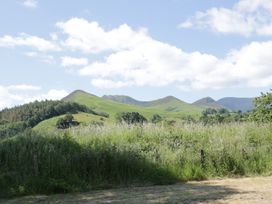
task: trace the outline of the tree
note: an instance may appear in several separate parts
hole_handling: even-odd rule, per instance
[[[72,114],[66,114],[64,118],[61,118],[57,121],[56,126],[59,129],[65,129],[70,128],[70,127],[79,125],[79,122],[74,120],[74,118]]]
[[[128,124],[142,124],[147,121],[147,119],[139,113],[137,112],[120,112],[122,113],[118,113],[116,118],[118,122],[124,122]]]
[[[261,122],[272,122],[272,90],[271,88],[270,92],[265,93],[261,93],[261,96],[255,98],[254,102],[255,104],[255,108],[253,111],[252,115],[254,120]]]
[[[161,122],[162,121],[162,117],[160,115],[156,114],[154,114],[151,119],[151,122],[156,124],[157,123]]]

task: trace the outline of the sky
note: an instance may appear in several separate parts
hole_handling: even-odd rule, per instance
[[[106,0],[80,0],[74,1],[56,0],[10,0],[1,2],[0,11],[1,15],[0,22],[0,109],[37,100],[51,99],[55,100],[60,99],[74,90],[80,89],[99,96],[106,94],[128,95],[139,100],[150,100],[172,95],[187,102],[192,102],[203,97],[209,96],[217,99],[230,96],[237,97],[254,97],[269,90],[272,86],[272,0],[139,0],[135,1],[123,0],[110,1]]]

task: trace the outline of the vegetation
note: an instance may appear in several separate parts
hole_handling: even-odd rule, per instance
[[[137,112],[122,112],[117,114],[116,118],[118,122],[123,123],[123,122],[130,125],[131,124],[144,124],[142,123],[147,122],[147,119],[143,116]]]
[[[32,132],[28,131],[15,137],[0,140],[0,192],[1,196],[41,193],[71,192],[96,188],[136,184],[159,184],[221,176],[249,175],[262,174],[271,174],[272,170],[272,128],[271,124],[245,123],[240,124],[232,123],[228,124],[208,125],[195,124],[170,127],[166,127],[149,124],[141,126],[125,125],[118,125],[75,127],[63,133],[39,132]]]
[[[248,120],[248,115],[249,114],[243,113],[240,111],[235,112],[231,112],[226,109],[220,108],[222,109],[213,109],[209,108],[204,111],[203,111],[199,121],[206,125],[207,124],[212,124],[225,123],[236,122],[240,122]]]
[[[271,93],[263,94],[255,100],[256,107],[253,112],[243,113],[241,111],[233,112],[223,108],[214,109],[210,108],[203,111],[200,117],[175,113],[175,104],[180,102],[170,97],[153,102],[153,108],[139,107],[114,102],[80,92],[65,101],[52,101],[36,102],[10,109],[6,109],[0,112],[0,196],[8,196],[41,193],[71,192],[124,185],[164,184],[173,182],[216,177],[243,175],[267,174],[272,175],[272,97]],[[113,113],[118,113],[116,118],[119,123],[115,124],[112,117]],[[74,102],[67,102],[67,100],[80,101],[81,105]],[[92,108],[99,112],[93,112]],[[62,131],[57,129],[67,129]]]
[[[254,120],[260,122],[272,122],[272,92],[269,92],[265,93],[261,93],[261,96],[256,98],[255,99],[255,108],[252,114],[253,121]]]
[[[107,113],[111,122],[114,122],[116,114],[123,112],[137,112],[142,115],[147,119],[151,119],[154,114],[158,114],[163,117],[178,120],[181,116],[190,115],[193,117],[198,117],[204,109],[190,104],[188,104],[173,97],[166,97],[166,98],[150,102],[147,106],[138,106],[130,104],[126,104],[117,102],[104,98],[102,98],[79,90],[72,93],[64,99],[64,101],[73,102],[84,105],[98,113],[103,112]]]
[[[55,101],[45,101],[39,102],[37,101],[32,103],[27,104],[8,109],[5,109],[0,112],[0,138],[2,137],[13,136],[18,133],[22,132],[24,129],[33,127],[43,120],[51,118],[55,116],[61,115],[69,112],[70,113],[85,112],[94,114],[99,115],[95,112],[86,107],[86,106],[71,102]]]
[[[64,118],[61,118],[57,121],[56,126],[59,129],[66,129],[74,126],[78,126],[79,124],[79,122],[75,120],[74,119],[73,115],[71,114],[66,114]]]
[[[161,122],[163,120],[161,116],[157,114],[154,114],[151,119],[151,122],[156,124],[157,123]]]

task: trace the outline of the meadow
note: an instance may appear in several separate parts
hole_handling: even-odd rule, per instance
[[[191,124],[176,125],[172,126],[149,124],[142,125],[108,124],[104,126],[91,125],[71,128],[67,130],[51,131],[38,130],[34,131],[30,130],[11,138],[0,139],[0,196],[5,197],[17,195],[44,193],[63,193],[124,186],[137,186],[174,183],[179,181],[200,180],[210,178],[261,175],[272,175],[272,124],[260,124],[252,122],[243,123],[234,123],[213,125]]]

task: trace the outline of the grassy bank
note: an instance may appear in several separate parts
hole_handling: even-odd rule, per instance
[[[214,125],[215,126],[188,125],[169,127],[150,125],[143,126],[109,125],[102,127],[78,127],[65,132],[54,133],[36,132],[26,132],[18,136],[0,141],[0,195],[3,196],[42,193],[71,192],[97,188],[101,188],[125,185],[162,184],[177,181],[197,180],[212,177],[224,176],[272,174],[272,124],[259,125],[254,123],[244,123],[242,124]]]

